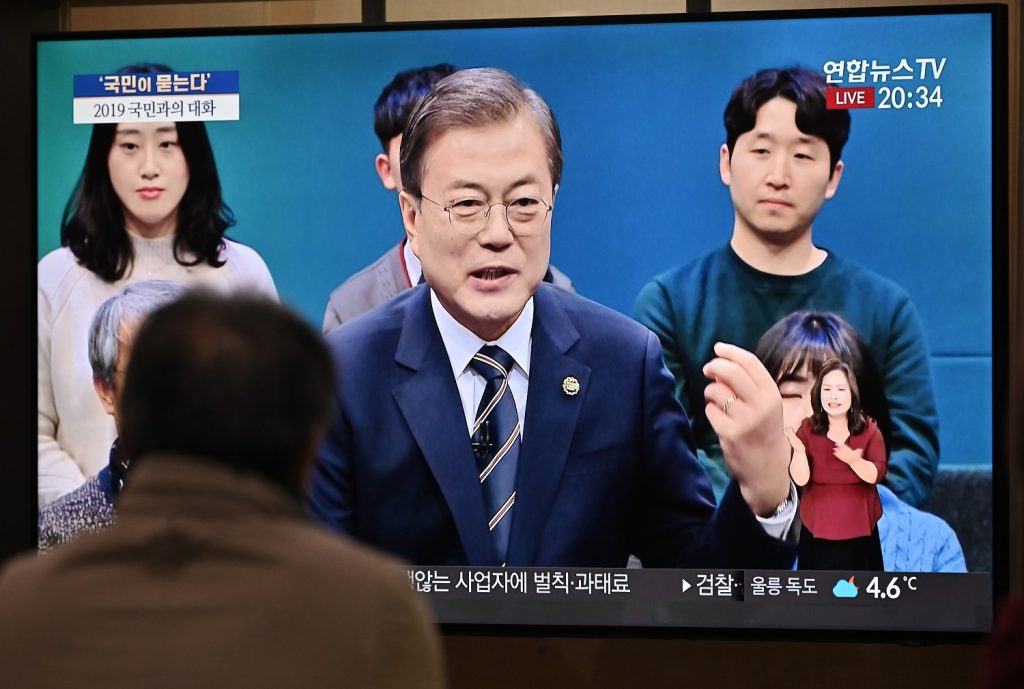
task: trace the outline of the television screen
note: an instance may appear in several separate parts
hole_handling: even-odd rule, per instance
[[[515,506],[544,539],[568,538],[570,549],[524,548],[506,563],[473,556],[465,542],[432,552],[429,535],[404,545],[371,524],[385,504],[420,501],[419,483],[398,481],[410,494],[384,495],[361,474],[349,489],[364,496],[358,518],[333,525],[410,561],[409,585],[427,596],[441,622],[455,624],[744,629],[871,630],[910,634],[987,632],[991,624],[994,583],[1003,555],[992,534],[1006,486],[993,485],[993,465],[1003,461],[993,407],[1005,393],[1005,338],[999,336],[1006,249],[1005,7],[974,6],[925,9],[669,16],[254,31],[45,36],[35,41],[39,290],[39,504],[51,505],[108,465],[115,428],[93,392],[86,333],[93,311],[116,284],[163,276],[177,264],[166,240],[134,236],[135,264],[118,279],[116,265],[84,262],[61,237],[62,223],[81,205],[87,160],[99,161],[117,191],[117,159],[154,131],[153,167],[171,145],[187,148],[184,122],[202,122],[215,160],[201,180],[194,157],[175,183],[171,166],[139,199],[171,198],[166,187],[216,184],[235,221],[225,234],[261,275],[247,284],[277,295],[318,329],[330,330],[351,316],[341,311],[339,286],[372,264],[400,266],[394,293],[418,282],[390,167],[399,157],[374,130],[374,104],[399,72],[432,65],[499,68],[533,89],[550,105],[560,130],[564,169],[550,201],[550,279],[655,331],[693,431],[679,442],[694,449],[719,501],[729,501],[729,464],[705,406],[702,368],[718,338],[756,352],[780,389],[784,408],[812,409],[832,387],[815,356],[844,358],[861,382],[854,394],[884,443],[873,449],[830,439],[797,413],[789,437],[805,449],[807,477],[791,467],[796,493],[772,536],[791,543],[796,559],[679,560],[675,565],[638,517],[663,508],[665,488],[632,473],[612,473],[631,506],[617,513],[585,501],[550,504],[609,478],[583,464],[551,476],[547,497]],[[818,469],[820,441],[854,453],[840,467],[861,492],[839,517]],[[867,539],[874,566],[829,565],[806,550],[803,538],[827,545]],[[424,518],[455,532],[436,467],[418,466],[440,512],[410,515],[406,530],[419,535]],[[542,442],[568,447],[582,428],[544,426]],[[590,382],[566,374],[560,395],[585,398]],[[814,354],[797,350],[811,336],[825,338]],[[96,138],[93,129],[117,122],[117,134]],[[105,272],[110,278],[92,282],[68,276]],[[525,453],[531,442],[530,415],[521,429]],[[580,542],[609,556],[581,556]],[[824,109],[806,104],[824,88]],[[440,211],[461,222],[447,197]],[[510,228],[518,211],[503,206]],[[359,467],[384,460],[357,456]],[[124,218],[139,214],[122,200]],[[728,414],[735,396],[718,405]]]

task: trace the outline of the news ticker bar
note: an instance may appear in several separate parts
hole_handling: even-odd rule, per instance
[[[942,574],[927,573],[764,570],[709,570],[548,568],[409,567],[410,587],[426,596],[441,623],[530,625],[865,630],[920,632],[989,632],[992,622],[992,582],[990,573]]]

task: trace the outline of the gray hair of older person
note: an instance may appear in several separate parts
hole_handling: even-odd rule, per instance
[[[114,377],[121,345],[121,328],[124,323],[137,324],[153,311],[182,297],[188,290],[178,283],[164,280],[148,280],[130,284],[103,302],[94,315],[90,325],[88,338],[89,360],[94,379],[111,389],[114,385]]]
[[[531,114],[539,127],[544,139],[553,187],[559,185],[563,163],[560,132],[551,108],[535,91],[524,85],[508,72],[492,68],[473,68],[458,71],[440,80],[420,102],[411,114],[403,135],[400,151],[400,160],[405,190],[417,197],[422,195],[421,187],[426,153],[432,143],[441,135],[449,130],[461,128],[477,128],[506,123],[525,113]]]

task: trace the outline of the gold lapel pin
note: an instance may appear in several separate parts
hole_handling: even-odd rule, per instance
[[[566,376],[562,382],[562,391],[568,396],[575,396],[580,392],[581,386],[577,378],[570,376]]]

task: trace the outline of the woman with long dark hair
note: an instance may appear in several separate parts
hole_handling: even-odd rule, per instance
[[[61,228],[61,247],[44,257],[38,265],[38,429],[39,501],[41,506],[78,487],[86,477],[102,468],[115,432],[94,394],[86,344],[88,326],[98,306],[128,283],[150,279],[170,280],[187,286],[202,285],[221,290],[250,290],[276,297],[276,289],[266,264],[254,250],[226,238],[225,231],[235,223],[232,213],[223,200],[213,151],[203,122],[126,122],[94,125],[83,170],[65,210]],[[142,64],[119,70],[124,74],[153,74],[172,71],[163,65]]]

